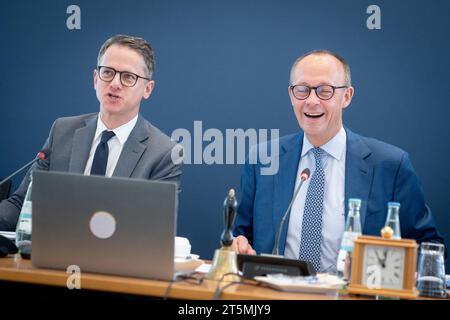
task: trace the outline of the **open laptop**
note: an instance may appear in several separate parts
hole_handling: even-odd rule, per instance
[[[32,213],[32,265],[39,267],[67,270],[68,266],[77,265],[82,272],[91,272],[145,278],[167,280],[174,279],[174,240],[176,232],[177,188],[176,183],[123,178],[92,176],[56,172],[36,171],[33,174]]]

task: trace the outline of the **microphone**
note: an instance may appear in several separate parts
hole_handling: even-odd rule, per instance
[[[300,181],[299,185],[296,189],[290,203],[281,220],[275,238],[272,254],[267,254],[261,253],[261,255],[238,254],[238,266],[245,278],[253,278],[256,276],[264,276],[268,274],[283,274],[293,276],[314,276],[316,273],[311,263],[307,261],[285,258],[279,254],[279,246],[281,233],[286,219],[302,185],[310,176],[310,170],[306,168],[300,173]]]
[[[300,177],[300,182],[298,187],[297,187],[288,207],[285,212],[281,220],[275,237],[275,241],[272,252],[272,255],[278,255],[279,257],[279,246],[281,234],[285,221],[289,213],[294,201],[295,200],[300,189],[303,183],[309,178],[310,174],[310,168],[306,168],[301,172]]]
[[[43,160],[48,159],[48,158],[50,154],[50,150],[48,149],[44,149],[37,153],[37,154],[35,158],[11,174],[0,182],[0,186],[7,181],[25,169],[29,167],[36,162],[40,160]]]

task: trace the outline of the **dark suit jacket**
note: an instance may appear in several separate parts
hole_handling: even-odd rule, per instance
[[[139,115],[137,121],[124,146],[113,174],[113,176],[169,181],[175,182],[180,186],[181,165],[172,163],[171,153],[175,143],[167,136]],[[30,170],[36,169],[76,173],[83,173],[86,165],[96,128],[98,113],[72,117],[60,118],[55,121],[43,148],[49,150],[49,157],[44,161],[37,161]],[[27,174],[19,187],[13,195],[0,203],[0,230],[14,231],[29,183],[29,174]]]
[[[387,202],[395,201],[400,203],[400,221],[402,237],[415,239],[419,242],[428,241],[443,243],[443,239],[436,229],[435,222],[429,209],[425,204],[422,187],[406,152],[396,147],[371,138],[363,137],[352,132],[346,128],[347,138],[347,143],[345,177],[345,199],[358,198],[362,200],[360,215],[363,234],[372,235],[379,235],[387,217]],[[236,220],[234,234],[246,236],[251,244],[258,253],[271,253],[274,242],[274,237],[282,217],[288,206],[293,194],[303,141],[303,132],[279,138],[279,172],[275,175],[260,175],[261,164],[245,164],[241,180],[241,201]],[[284,254],[288,222],[287,218],[281,235],[280,252]],[[346,202],[346,214],[348,210]]]

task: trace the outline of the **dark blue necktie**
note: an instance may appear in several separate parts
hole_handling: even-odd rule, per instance
[[[93,160],[90,175],[105,175],[108,160],[109,150],[108,143],[107,145],[108,140],[112,138],[116,134],[112,131],[104,130],[102,134],[101,140],[96,149]]]
[[[322,221],[325,179],[324,170],[322,162],[322,158],[324,154],[323,150],[319,148],[313,148],[312,151],[315,158],[315,169],[312,175],[306,196],[303,219],[299,259],[311,262],[317,272],[319,272],[321,268],[321,253],[322,231]]]

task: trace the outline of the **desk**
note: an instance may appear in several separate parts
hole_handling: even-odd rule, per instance
[[[88,273],[81,272],[81,289],[95,290],[100,291],[156,297],[164,297],[170,282],[153,280]],[[0,259],[0,281],[7,281],[40,285],[66,287],[67,280],[69,275],[64,270],[55,270],[35,268],[31,265],[31,261],[22,259],[17,255]],[[333,300],[337,299],[341,300],[356,299],[361,298],[344,295],[337,297],[333,295],[294,293],[282,292],[265,287],[240,284],[234,284],[223,291],[219,298],[229,300],[251,299],[253,300],[272,299],[295,300]],[[191,282],[183,281],[174,282],[169,292],[168,298],[181,299],[191,299],[208,300],[212,299],[216,290],[218,282],[210,280],[205,280],[200,284],[195,284]]]

